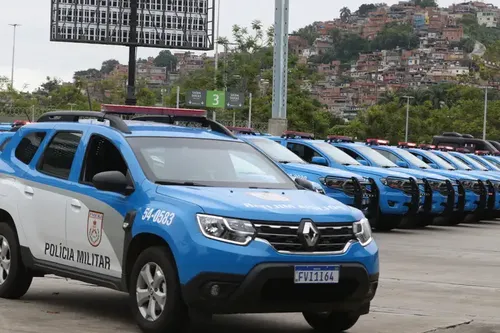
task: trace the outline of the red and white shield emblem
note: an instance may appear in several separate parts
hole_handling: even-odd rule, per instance
[[[89,243],[94,247],[98,247],[100,244],[102,239],[103,225],[103,214],[98,212],[90,211],[88,216],[87,229],[87,235]]]

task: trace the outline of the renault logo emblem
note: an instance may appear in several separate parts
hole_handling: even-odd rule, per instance
[[[303,220],[300,225],[298,232],[298,234],[299,238],[303,245],[310,248],[314,248],[316,246],[320,236],[320,234],[319,230],[315,224],[310,220]]]

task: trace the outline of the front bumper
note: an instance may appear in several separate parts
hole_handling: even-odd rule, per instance
[[[379,274],[377,273],[370,275],[362,265],[354,263],[339,263],[340,267],[339,283],[335,284],[294,284],[294,265],[303,263],[296,263],[266,263],[257,265],[246,275],[215,273],[202,273],[198,275],[188,283],[182,286],[183,297],[186,304],[190,307],[199,311],[213,314],[258,313],[297,312],[309,311],[314,312],[323,312],[335,310],[356,312],[361,315],[369,312],[370,303],[377,291]],[[216,296],[214,290],[219,291]]]

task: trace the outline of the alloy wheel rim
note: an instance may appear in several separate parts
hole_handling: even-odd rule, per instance
[[[167,295],[167,285],[165,275],[162,269],[155,263],[150,262],[144,265],[141,270],[136,285],[136,298],[139,311],[145,320],[155,322],[162,314],[166,305]]]
[[[9,275],[11,263],[11,251],[10,246],[8,241],[4,236],[0,235],[0,285],[3,285],[7,279]]]

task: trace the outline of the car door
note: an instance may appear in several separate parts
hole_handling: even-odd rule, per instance
[[[123,249],[125,240],[125,233],[123,226],[125,216],[133,206],[129,203],[134,200],[131,196],[113,192],[101,191],[95,188],[92,182],[93,177],[99,173],[109,171],[118,171],[127,176],[133,188],[133,180],[126,162],[119,148],[107,137],[101,134],[92,133],[85,140],[85,144],[78,159],[78,168],[72,176],[74,181],[72,186],[74,190],[66,208],[66,219],[67,241],[68,247],[75,249],[75,267],[89,273],[95,273],[117,278],[121,278],[122,270]]]
[[[70,252],[66,245],[66,232],[65,228],[66,204],[68,198],[69,174],[74,157],[82,136],[82,132],[76,131],[55,131],[51,137],[47,134],[46,144],[40,147],[41,152],[31,163],[31,169],[22,177],[24,198],[19,204],[19,211],[23,226],[31,253],[35,259],[47,261],[63,265],[70,265]],[[35,141],[31,141],[27,148],[22,148],[26,152],[36,147]],[[20,161],[27,161],[21,152],[18,156]],[[22,147],[22,142],[18,148]]]

